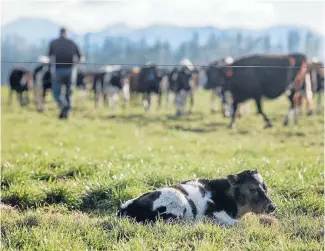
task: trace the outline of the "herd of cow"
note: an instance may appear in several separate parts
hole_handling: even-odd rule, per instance
[[[72,81],[77,88],[85,90],[92,90],[94,94],[95,107],[98,107],[101,95],[105,103],[108,102],[113,109],[116,105],[116,97],[121,96],[124,104],[138,95],[142,94],[143,104],[146,111],[150,110],[152,93],[158,96],[158,108],[161,104],[163,91],[167,96],[167,102],[169,102],[171,93],[175,95],[176,116],[184,115],[188,99],[190,103],[189,113],[194,105],[194,94],[199,85],[199,75],[205,73],[207,80],[204,87],[212,92],[212,106],[211,111],[215,112],[216,97],[220,96],[223,115],[231,118],[230,128],[236,127],[236,119],[239,115],[239,104],[251,99],[255,100],[258,113],[262,115],[267,127],[271,127],[272,123],[262,109],[262,98],[274,99],[285,93],[290,101],[289,113],[284,117],[284,125],[288,124],[291,117],[295,117],[293,122],[298,123],[298,117],[303,99],[307,102],[308,115],[312,114],[312,100],[313,94],[317,94],[317,111],[321,109],[321,98],[324,88],[324,64],[315,60],[309,61],[305,55],[300,53],[285,55],[255,55],[243,57],[238,59],[226,58],[212,63],[207,66],[196,67],[187,59],[181,61],[179,65],[172,69],[162,68],[154,64],[149,63],[141,67],[126,68],[118,66],[109,66],[101,68],[96,71],[79,71],[76,65],[72,75]],[[29,91],[33,90],[36,106],[39,113],[44,110],[45,99],[47,91],[51,89],[51,74],[53,73],[51,65],[47,63],[40,63],[33,72],[21,67],[15,67],[11,72],[9,78],[10,89],[8,102],[11,103],[13,92],[16,92],[21,106],[27,105],[29,101],[28,95]]]

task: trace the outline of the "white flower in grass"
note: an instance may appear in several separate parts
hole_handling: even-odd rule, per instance
[[[12,167],[12,164],[10,162],[6,161],[4,163],[4,167],[8,168]]]

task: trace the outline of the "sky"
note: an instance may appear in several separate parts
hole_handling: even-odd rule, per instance
[[[226,0],[116,0],[61,0],[57,1],[53,0],[2,0],[1,9],[1,26],[23,17],[45,18],[68,27],[74,31],[80,33],[97,31],[114,24],[119,23],[123,23],[132,27],[143,27],[155,24],[169,24],[183,26],[213,26],[221,28],[228,28],[232,27],[257,29],[269,27],[275,25],[299,25],[304,26],[325,35],[325,0],[321,1],[284,1]]]

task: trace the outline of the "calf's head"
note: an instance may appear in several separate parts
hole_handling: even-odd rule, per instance
[[[234,196],[239,206],[247,210],[243,210],[247,212],[260,213],[270,213],[275,211],[276,207],[270,198],[267,193],[267,188],[265,183],[262,177],[257,170],[253,171],[247,170],[241,173],[233,175],[228,175],[227,178],[230,184],[234,189]]]

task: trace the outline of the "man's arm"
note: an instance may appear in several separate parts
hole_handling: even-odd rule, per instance
[[[80,50],[78,46],[76,45],[78,44],[75,44],[75,48],[76,54],[78,58],[78,60],[79,62],[82,56],[80,52]]]

